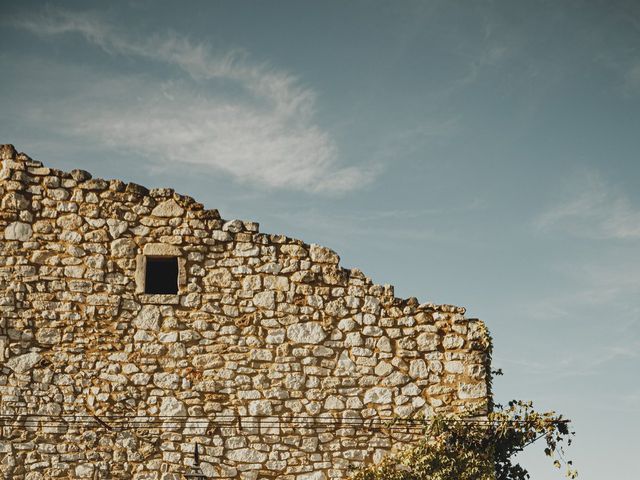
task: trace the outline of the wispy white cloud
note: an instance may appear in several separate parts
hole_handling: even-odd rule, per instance
[[[82,90],[34,113],[40,116],[54,115],[57,128],[103,144],[140,153],[160,164],[190,164],[213,168],[231,175],[236,179],[270,187],[333,192],[358,188],[370,182],[378,172],[377,168],[341,165],[337,147],[330,134],[315,123],[316,94],[288,72],[251,61],[246,53],[238,50],[219,53],[207,45],[194,43],[186,38],[170,33],[142,38],[124,33],[95,15],[50,8],[38,16],[14,20],[13,25],[45,37],[73,34],[81,36],[85,41],[111,55],[122,56],[172,69],[179,74],[169,81],[144,74],[114,73],[96,82],[87,82]]]
[[[582,175],[572,188],[575,193],[537,216],[534,221],[534,226],[538,229],[544,231],[562,231],[580,237],[599,239],[640,239],[640,209],[634,207],[627,196],[606,183],[597,173],[590,172]]]

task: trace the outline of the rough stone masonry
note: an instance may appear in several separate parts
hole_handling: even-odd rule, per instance
[[[328,248],[279,235],[259,233],[256,222],[222,220],[217,212],[167,188],[150,189],[117,180],[95,179],[83,170],[64,172],[48,168],[8,145],[0,146],[0,477],[7,479],[85,478],[155,480],[180,480],[190,467],[196,441],[200,446],[202,469],[209,478],[307,480],[340,479],[349,476],[349,466],[380,459],[385,453],[415,439],[418,434],[401,421],[389,424],[391,417],[408,418],[420,412],[486,412],[491,403],[489,387],[490,340],[482,321],[464,318],[464,308],[394,298],[393,287],[373,284],[361,271],[341,268],[338,255]],[[176,288],[177,292],[149,292],[152,269]]]

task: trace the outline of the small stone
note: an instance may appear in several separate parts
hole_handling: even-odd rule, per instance
[[[218,241],[225,242],[231,241],[233,239],[232,235],[228,232],[217,230],[215,230],[211,232],[211,238]]]
[[[294,245],[284,245],[280,247],[281,252],[286,255],[291,257],[298,258],[302,258],[308,255],[307,251],[302,246],[293,244]]]

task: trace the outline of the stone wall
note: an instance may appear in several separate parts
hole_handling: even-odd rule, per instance
[[[0,148],[0,433],[0,476],[13,479],[74,478],[179,479],[189,469],[195,442],[199,442],[204,472],[212,478],[315,480],[347,477],[349,465],[377,459],[385,452],[415,438],[415,430],[380,422],[394,416],[409,417],[417,413],[486,411],[491,401],[488,386],[490,342],[482,321],[465,318],[463,308],[396,299],[392,287],[376,285],[358,270],[340,268],[338,254],[326,248],[278,235],[259,233],[256,222],[222,220],[217,212],[169,189],[151,189],[117,180],[94,179],[87,172],[76,170],[68,173],[48,168],[6,145]],[[177,256],[179,264],[178,295],[145,294],[145,256]]]

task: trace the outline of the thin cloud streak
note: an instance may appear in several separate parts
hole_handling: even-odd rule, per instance
[[[42,15],[13,21],[13,25],[40,36],[51,37],[67,34],[78,34],[91,44],[112,55],[127,56],[177,69],[183,76],[167,83],[150,77],[120,74],[98,82],[87,82],[84,90],[34,113],[50,121],[55,114],[56,125],[66,133],[85,137],[115,148],[132,150],[162,164],[190,164],[212,168],[226,173],[238,180],[268,187],[321,192],[341,192],[359,188],[371,182],[379,172],[379,167],[340,166],[338,149],[331,136],[314,122],[316,93],[301,85],[294,75],[260,64],[251,64],[246,54],[237,49],[218,56],[205,44],[195,44],[176,34],[157,35],[144,40],[125,36],[99,18],[90,14],[48,8]],[[229,85],[241,91],[240,95],[229,95]]]
[[[595,239],[640,239],[640,211],[632,206],[628,198],[607,185],[598,174],[592,172],[584,175],[579,183],[578,193],[554,206],[536,217],[533,222],[535,228],[541,231],[547,231],[558,230],[579,237]]]

